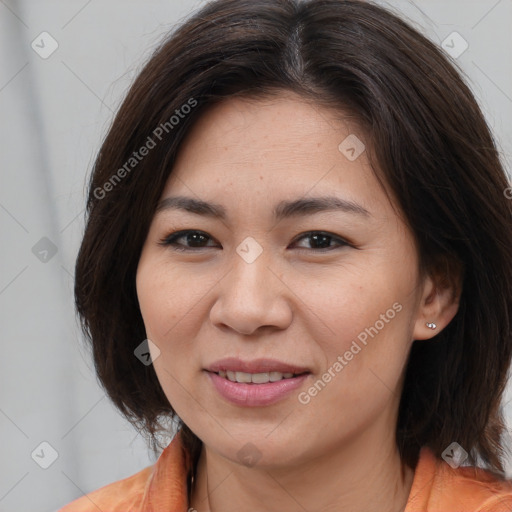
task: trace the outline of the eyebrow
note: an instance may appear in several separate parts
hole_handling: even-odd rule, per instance
[[[334,196],[317,197],[303,198],[291,201],[282,201],[276,205],[273,211],[273,216],[276,221],[296,216],[303,216],[320,212],[329,211],[340,211],[367,217],[371,216],[369,212],[362,206],[354,202]],[[158,204],[156,209],[156,213],[166,210],[173,209],[182,210],[207,217],[225,220],[227,216],[225,208],[219,204],[184,196],[174,196],[162,199]]]

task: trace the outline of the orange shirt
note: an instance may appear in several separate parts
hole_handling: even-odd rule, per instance
[[[62,508],[58,512],[138,512],[187,512],[189,507],[187,496],[186,474],[190,464],[190,459],[182,444],[179,432],[164,450],[154,465],[150,466],[131,476],[100,488],[81,497]],[[405,512],[512,512],[512,481],[500,481],[484,470],[470,467],[461,467],[454,469],[445,462],[436,458],[428,448],[423,448],[420,454]]]

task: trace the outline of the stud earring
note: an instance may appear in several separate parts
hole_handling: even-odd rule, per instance
[[[437,325],[435,323],[427,322],[426,321],[426,326],[431,329],[436,329]]]

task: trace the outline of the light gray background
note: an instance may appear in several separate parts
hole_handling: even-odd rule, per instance
[[[79,496],[134,473],[153,463],[142,437],[114,409],[97,382],[87,350],[82,348],[73,308],[73,268],[83,228],[86,177],[112,116],[131,82],[160,38],[186,15],[205,2],[188,0],[146,1],[108,0],[0,0],[0,220],[2,240],[0,283],[1,344],[0,409],[1,454],[0,461],[0,511],[54,511]],[[469,47],[456,61],[470,78],[470,84],[494,131],[508,169],[512,160],[512,0],[481,0],[405,1],[379,2],[393,7],[439,45],[455,30],[469,43]],[[58,42],[58,48],[47,60],[40,57],[30,45],[45,30]],[[48,469],[42,469],[30,455],[45,440],[57,451],[58,457]],[[31,250],[43,236],[55,243],[57,254],[42,263]],[[512,422],[512,393],[509,388],[505,401],[509,427]],[[43,447],[44,457],[51,453]]]

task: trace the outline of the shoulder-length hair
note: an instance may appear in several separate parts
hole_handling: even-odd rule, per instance
[[[443,51],[396,15],[370,2],[353,0],[218,0],[209,3],[170,34],[153,53],[126,95],[96,157],[88,193],[86,227],[76,264],[75,297],[81,324],[92,351],[98,379],[117,408],[149,437],[154,450],[164,417],[178,422],[195,462],[202,443],[178,417],[163,392],[152,365],[144,365],[133,353],[146,337],[134,282],[139,258],[159,197],[172,170],[181,142],[207,106],[233,96],[262,98],[280,91],[292,91],[309,101],[355,117],[364,129],[365,144],[374,156],[373,172],[391,190],[418,246],[421,272],[438,276],[441,283],[451,283],[456,275],[464,275],[458,313],[432,341],[414,341],[407,363],[395,437],[403,461],[414,468],[422,445],[430,447],[438,457],[455,440],[469,453],[469,461],[503,474],[504,424],[500,406],[512,352],[512,255],[511,203],[504,192],[509,185],[492,134],[470,89]]]

